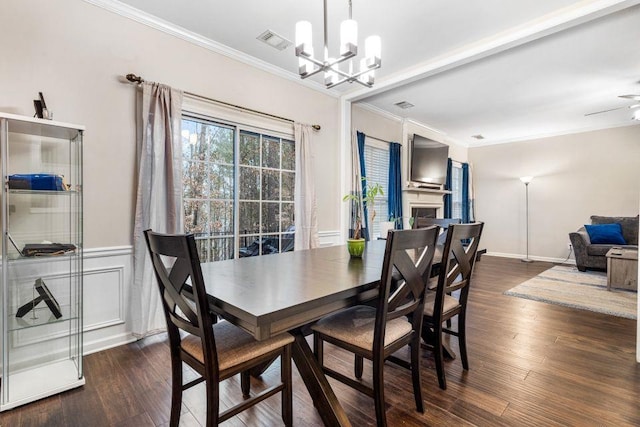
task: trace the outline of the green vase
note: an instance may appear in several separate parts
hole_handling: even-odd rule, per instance
[[[364,251],[365,247],[365,239],[361,238],[359,239],[348,239],[347,241],[347,245],[349,253],[352,257],[361,257]]]

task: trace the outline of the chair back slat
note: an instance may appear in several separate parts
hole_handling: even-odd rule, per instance
[[[410,316],[414,325],[414,330],[419,333],[422,318],[421,314],[424,306],[424,295],[434,256],[439,227],[435,226],[429,228],[409,230],[397,230],[389,232],[387,239],[380,285],[380,291],[376,315],[376,323],[374,335],[374,353],[383,351],[384,345],[384,336],[387,322],[402,316]]]
[[[459,302],[462,307],[466,307],[470,283],[475,263],[480,238],[484,224],[481,222],[465,224],[454,224],[450,225],[442,254],[442,264],[437,286],[434,310],[434,316],[441,315],[444,302],[444,295],[450,295],[456,291],[460,291]]]
[[[162,299],[167,327],[172,348],[179,348],[181,340],[180,329],[201,339],[205,364],[212,366],[217,375],[218,367],[215,349],[215,343],[212,326],[215,320],[209,310],[208,300],[193,234],[181,235],[166,235],[147,230],[144,232]],[[186,291],[190,291],[193,300],[187,299]]]

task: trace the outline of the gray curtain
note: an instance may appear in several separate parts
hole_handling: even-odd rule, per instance
[[[311,137],[312,133],[310,125],[295,123],[294,128],[295,150],[295,166],[296,170],[295,179],[295,239],[294,250],[301,250],[315,248],[319,247],[317,216],[317,209],[314,174],[314,164],[311,145]]]
[[[143,231],[149,228],[161,233],[184,233],[184,218],[182,196],[182,164],[181,119],[182,92],[161,84],[144,82],[138,90],[136,103],[137,121],[137,194],[134,233],[134,282],[132,287],[129,307],[133,334],[139,338],[166,328],[161,299],[146,246]]]

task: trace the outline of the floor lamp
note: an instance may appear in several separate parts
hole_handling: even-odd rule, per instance
[[[529,258],[529,208],[528,187],[529,183],[533,180],[533,176],[526,176],[519,179],[525,184],[526,198],[526,257],[520,261],[525,262],[529,263],[534,261]]]

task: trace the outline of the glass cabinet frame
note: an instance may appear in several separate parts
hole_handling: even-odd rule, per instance
[[[0,203],[2,220],[0,304],[2,371],[0,412],[85,384],[82,361],[83,343],[83,208],[82,167],[84,126],[22,116],[0,112],[0,159],[3,182]]]

